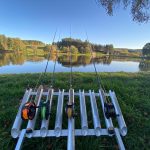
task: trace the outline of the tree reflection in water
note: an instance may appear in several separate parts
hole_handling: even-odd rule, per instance
[[[15,65],[21,65],[25,63],[26,61],[30,61],[35,62],[46,60],[45,59],[44,55],[42,58],[40,55],[40,57],[36,55],[27,55],[29,56],[19,53],[21,54],[17,53],[18,54],[14,53],[4,53],[6,54],[1,54],[0,57],[0,66],[4,66],[12,64]]]
[[[131,61],[140,62],[139,65],[140,72],[141,71],[150,71],[150,60],[146,59],[140,60],[142,59],[124,58],[120,58],[105,56],[102,57],[98,56],[94,56],[93,60],[92,61],[92,57],[89,55],[72,55],[72,66],[77,67],[81,66],[85,66],[89,64],[92,64],[93,61],[97,64],[109,65],[113,62],[111,61],[119,61],[124,62]],[[22,65],[26,62],[41,62],[46,60],[48,56],[47,54],[37,55],[38,54],[33,55],[29,55],[22,53],[23,54],[13,53],[6,53],[4,54],[0,54],[0,66],[4,66],[12,64],[15,65]],[[58,58],[57,63],[61,64],[62,66],[69,67],[70,65],[70,56],[66,54],[58,54]],[[50,61],[55,61],[56,59],[56,53],[52,53],[50,56]]]
[[[92,57],[89,55],[72,55],[72,66],[82,66],[80,65],[85,66],[89,64],[92,64],[93,60],[95,63],[110,64],[112,60],[111,57],[104,56],[102,57],[94,57],[92,61]],[[68,55],[61,55],[60,57],[59,55],[58,62],[58,63],[63,64],[61,65],[68,67],[66,66],[70,66],[70,56]]]
[[[139,67],[140,71],[150,71],[150,59],[144,59],[140,62]]]
[[[0,66],[3,66],[11,64],[17,65],[17,64],[21,65],[27,61],[36,62],[42,61],[46,59],[47,59],[47,54],[43,54],[42,56],[34,55],[17,54],[15,53],[5,53],[0,55]],[[93,60],[95,63],[110,64],[112,60],[112,58],[110,57],[104,56],[106,57],[96,57],[92,59],[90,55],[72,55],[72,65],[75,66],[85,66],[92,63]],[[69,66],[70,64],[70,56],[68,55],[64,55],[60,54],[58,57],[58,58],[57,62],[63,65],[64,66]],[[56,54],[54,53],[53,52],[50,56],[50,60],[53,61],[57,60],[56,59]]]

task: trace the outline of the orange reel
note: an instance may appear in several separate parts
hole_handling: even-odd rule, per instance
[[[37,106],[36,105],[34,102],[28,102],[24,104],[21,111],[21,118],[24,120],[33,120],[33,119],[35,115]]]

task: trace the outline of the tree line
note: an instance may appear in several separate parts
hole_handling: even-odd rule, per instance
[[[86,53],[90,53],[92,48],[93,53],[94,52],[101,52],[107,54],[112,54],[116,55],[116,52],[120,52],[115,48],[114,48],[112,44],[100,45],[102,44],[94,44],[88,41],[87,40],[83,41],[79,39],[68,38],[64,38],[60,41],[51,44],[47,44],[47,45],[40,41],[36,40],[21,40],[20,38],[16,38],[6,37],[5,35],[1,35],[0,33],[0,50],[11,50],[16,51],[14,50],[20,51],[28,49],[26,48],[37,49],[41,49],[48,52],[51,51],[52,53],[59,52],[66,53],[70,53],[70,51],[75,54],[78,53],[84,54]],[[142,50],[142,53],[144,57],[150,57],[150,43],[146,43],[148,44],[145,44]],[[122,52],[123,50],[119,51]]]
[[[69,53],[70,51],[75,54],[76,53],[80,53],[82,54],[87,53],[91,53],[91,48],[93,52],[102,52],[108,54],[108,53],[111,54],[114,52],[114,48],[112,44],[103,45],[90,43],[90,42],[86,40],[84,41],[83,41],[79,39],[67,38],[63,38],[61,41],[53,43],[53,44],[52,48],[51,45],[46,45],[44,48],[45,51],[50,50],[50,46],[53,53],[54,51],[59,50],[61,52],[65,53]]]
[[[47,51],[51,50],[51,52],[54,52],[59,51],[63,53],[69,53],[70,51],[75,54],[78,53],[90,53],[92,48],[92,51],[97,52],[103,52],[107,54],[112,54],[114,50],[113,45],[111,44],[104,45],[98,44],[94,44],[87,41],[88,40],[83,41],[79,39],[67,38],[63,38],[61,41],[57,42],[51,44],[53,45],[47,44],[46,46],[43,42],[35,40],[22,40],[19,38],[13,38],[7,37],[4,35],[0,35],[0,50],[17,50],[21,51],[22,50],[26,50],[26,48],[38,49],[36,48],[39,47],[39,49],[44,49],[42,50]]]
[[[41,46],[45,45],[43,42],[34,40],[22,40],[19,38],[13,38],[7,37],[4,35],[0,35],[0,50],[15,50],[13,51],[18,50],[25,50],[27,46],[39,46],[43,45]]]

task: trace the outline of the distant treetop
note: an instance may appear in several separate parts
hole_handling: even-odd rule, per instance
[[[58,46],[58,48],[64,52],[68,52],[69,51],[68,47],[70,46],[71,47],[71,51],[74,53],[77,53],[77,51],[80,53],[89,53],[91,52],[91,48],[92,46],[92,50],[95,52],[104,52],[108,54],[109,53],[113,53],[113,51],[114,49],[112,44],[100,45],[102,44],[95,44],[91,43],[88,41],[87,40],[83,41],[79,39],[67,38],[63,38],[62,40],[56,43],[52,43]]]
[[[40,41],[36,40],[21,40],[27,45],[44,45],[44,43]]]

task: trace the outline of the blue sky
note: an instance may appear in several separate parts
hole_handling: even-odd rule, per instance
[[[11,37],[19,37],[22,39],[31,39],[40,40],[47,43],[51,43],[53,38],[54,33],[57,27],[57,36],[56,41],[58,40],[59,34],[61,38],[70,36],[70,25],[71,27],[71,36],[74,38],[79,38],[85,41],[86,37],[86,30],[91,42],[103,44],[112,44],[116,47],[133,48],[142,48],[146,42],[150,42],[150,22],[148,23],[141,24],[133,22],[129,10],[125,11],[121,8],[116,8],[113,17],[109,17],[106,13],[104,9],[97,5],[94,0],[1,0],[0,5],[0,34],[4,34]]]

